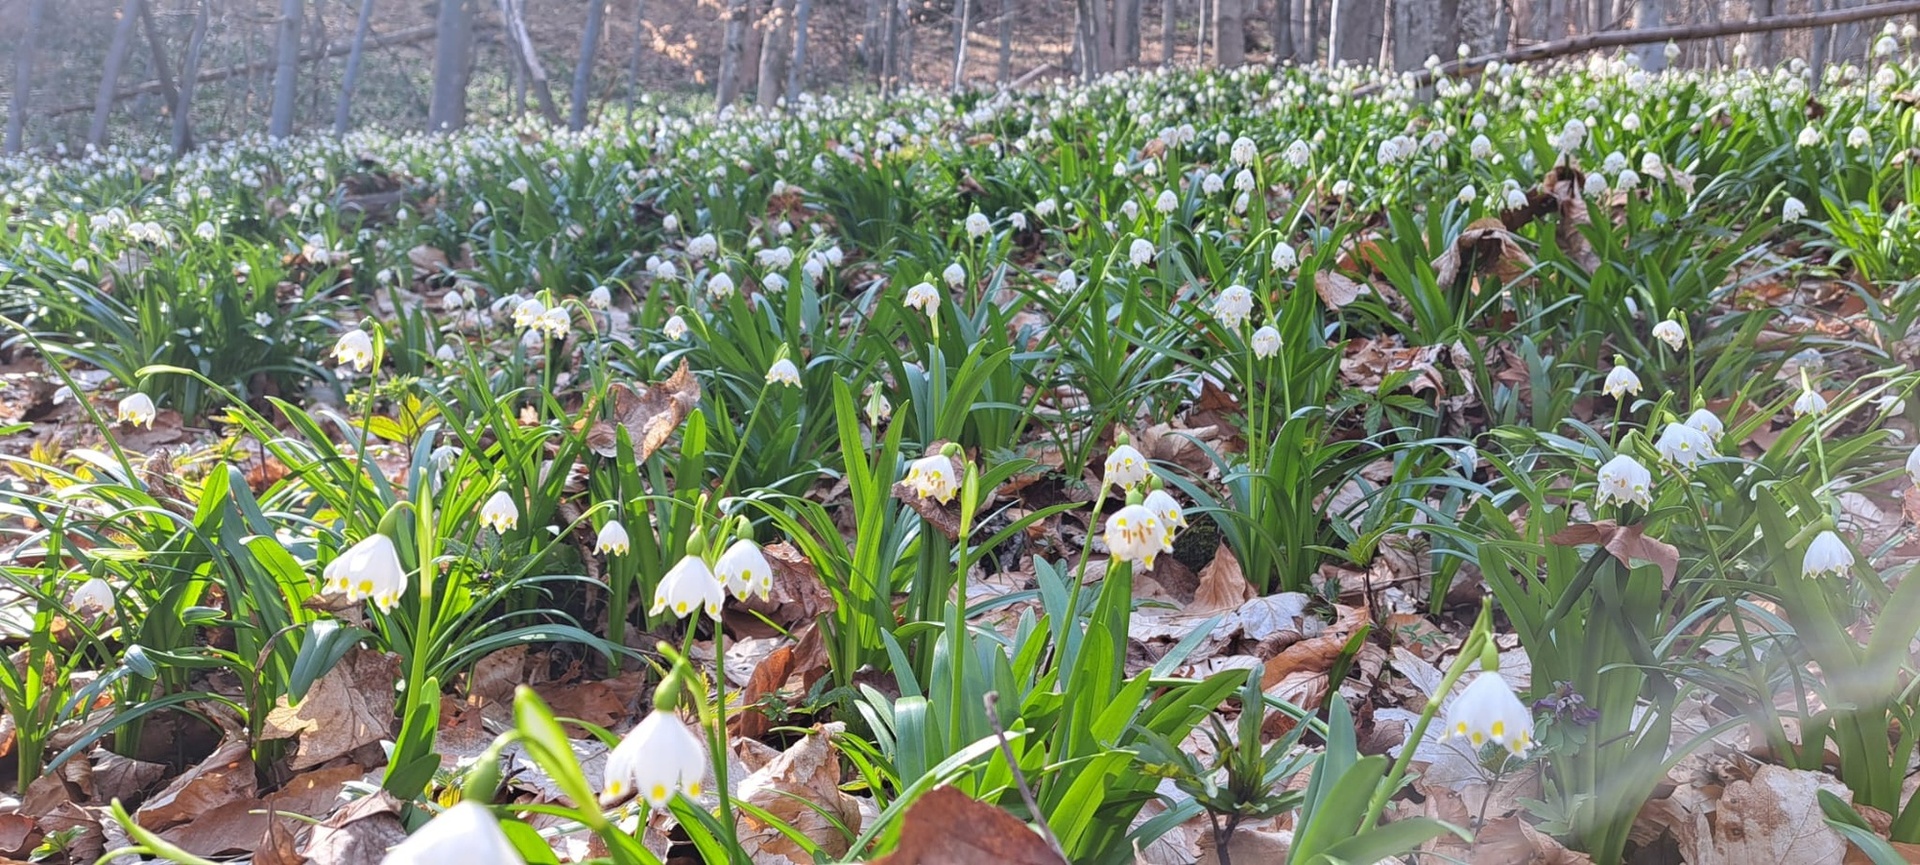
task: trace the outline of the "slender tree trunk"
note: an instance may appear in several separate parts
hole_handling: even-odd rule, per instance
[[[956,0],[957,12],[954,22],[954,62],[950,89],[955,92],[960,91],[964,82],[967,53],[967,38],[971,25],[972,0]]]
[[[1755,56],[1749,56],[1751,66],[1770,67],[1778,62],[1777,48],[1779,43],[1779,34],[1768,32],[1760,35],[1758,51]],[[1755,17],[1770,17],[1776,13],[1776,0],[1750,0]]]
[[[756,103],[764,107],[772,107],[778,102],[787,83],[787,63],[792,55],[792,19],[794,0],[774,0],[769,13],[770,24],[764,34],[758,73]]]
[[[141,2],[139,12],[142,28],[152,53],[156,78],[160,83],[164,104],[171,106],[178,102],[178,92],[167,61],[167,53],[156,26],[150,3]]]
[[[193,147],[190,119],[195,91],[198,81],[203,49],[209,21],[211,0],[200,0],[184,66],[178,100],[174,105],[171,144],[175,157],[181,156]]]
[[[95,108],[86,143],[91,147],[98,148],[103,145],[120,71],[130,44],[132,31],[138,16],[140,0],[126,0],[116,23],[114,33],[103,67],[102,81],[95,103]]]
[[[1809,92],[1818,92],[1824,82],[1824,68],[1828,58],[1832,27],[1821,27],[1811,30],[1811,46],[1808,60],[1810,65],[1809,74]],[[1826,11],[1831,4],[1826,0],[1811,0],[1809,11],[1816,13]]]
[[[1113,36],[1113,22],[1108,0],[1090,0],[1089,5],[1091,12],[1089,28],[1090,43],[1088,52],[1093,62],[1095,76],[1114,70]]]
[[[1293,0],[1273,0],[1273,7],[1269,23],[1270,39],[1273,47],[1272,58],[1276,66],[1294,58],[1295,52],[1292,21]]]
[[[1221,68],[1232,68],[1245,64],[1245,28],[1243,0],[1214,0],[1214,20],[1215,64]]]
[[[1173,65],[1175,57],[1177,21],[1177,0],[1161,0],[1161,64],[1169,68]]]
[[[1213,4],[1216,0],[1199,0],[1195,31],[1196,35],[1196,67],[1208,66],[1210,55],[1210,46],[1217,50],[1217,43],[1212,41],[1213,20],[1215,11]]]
[[[748,13],[747,0],[731,0],[727,8],[727,16],[722,47],[722,55],[716,93],[717,109],[723,111],[738,97],[741,86],[741,65],[744,52]]]
[[[1334,25],[1331,29],[1333,33],[1329,56],[1336,62],[1367,64],[1376,62],[1379,57],[1385,33],[1384,4],[1377,0],[1332,0]]]
[[[634,0],[634,36],[627,74],[627,88],[626,107],[630,119],[637,99],[641,61],[646,40],[646,33],[644,7],[644,0]]]
[[[883,94],[891,93],[897,77],[898,65],[899,21],[901,14],[900,4],[903,0],[882,0],[884,7],[882,13],[880,66],[880,89]]]
[[[879,73],[884,72],[884,50],[883,45],[885,13],[882,4],[882,0],[865,0],[865,4],[859,48],[859,56],[869,72]]]
[[[786,91],[788,103],[790,107],[797,103],[805,84],[808,55],[808,42],[813,0],[796,0],[794,11],[794,46],[792,59],[789,67]]]
[[[471,19],[466,0],[439,0],[435,31],[432,89],[428,122],[429,132],[447,132],[462,128],[465,124],[467,109],[466,102],[469,67],[468,60],[471,38]]]
[[[14,81],[14,92],[6,129],[4,149],[7,154],[19,154],[24,146],[24,127],[29,104],[35,50],[40,28],[44,15],[46,0],[30,0],[27,13],[27,21],[16,59]]]
[[[593,66],[604,22],[606,0],[589,0],[588,16],[582,35],[579,56],[574,73],[570,95],[569,128],[574,131],[582,130],[587,122]]]
[[[1002,88],[1006,86],[1012,81],[1012,42],[1014,18],[1017,10],[1017,0],[1000,0],[999,9],[999,45],[997,77]]]
[[[1444,60],[1454,59],[1452,54],[1460,44],[1468,45],[1471,54],[1481,54],[1505,49],[1509,24],[1507,3],[1503,0],[1440,0],[1442,14],[1450,14],[1454,26],[1435,44],[1435,52]]]
[[[362,0],[336,106],[333,132],[336,137],[342,136],[349,130],[351,119],[351,99],[359,74],[364,53],[364,45],[369,32],[375,0]]]
[[[1665,0],[1637,0],[1635,28],[1642,30],[1658,28],[1665,24]],[[1666,68],[1665,44],[1648,44],[1639,47],[1636,52],[1642,69],[1652,73]]]
[[[304,9],[303,0],[282,0],[277,30],[276,65],[273,81],[273,96],[268,134],[270,138],[286,138],[292,134],[297,92],[298,60],[300,53],[300,34]]]
[[[1115,61],[1118,68],[1129,68],[1140,65],[1142,34],[1141,35],[1142,0],[1116,0],[1115,15]]]
[[[744,52],[739,69],[741,80],[740,91],[743,97],[757,98],[760,63],[766,35],[762,28],[764,0],[748,0],[747,26],[745,32]]]
[[[557,126],[562,122],[551,93],[547,75],[538,57],[537,52],[525,23],[521,0],[500,0],[503,24],[507,31],[509,42],[535,96],[542,115],[549,124]]]

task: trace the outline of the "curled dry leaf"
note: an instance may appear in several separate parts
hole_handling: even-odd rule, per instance
[[[1199,571],[1199,583],[1193,597],[1193,601],[1184,611],[1190,614],[1205,615],[1230,610],[1236,610],[1255,597],[1255,592],[1244,578],[1242,568],[1229,547],[1223,543],[1218,546],[1214,559]]]
[[[1535,263],[1520,246],[1514,234],[1498,219],[1488,217],[1477,220],[1461,233],[1447,250],[1431,262],[1437,284],[1451,285],[1466,267],[1471,273],[1491,275],[1508,284],[1515,282]]]
[[[395,701],[393,686],[399,678],[400,656],[356,647],[343,657],[331,670],[320,678],[297,706],[290,705],[284,696],[268,715],[262,734],[267,740],[298,737],[288,765],[294,771],[315,767],[391,736]]]
[[[851,842],[840,826],[858,834],[863,823],[857,802],[840,789],[839,759],[831,740],[845,729],[844,723],[829,723],[819,727],[742,782],[737,793],[738,799],[761,809],[800,833],[836,859],[848,852]],[[760,821],[756,814],[741,814],[739,842],[756,864],[765,865],[812,865],[814,858],[776,826]]]
[[[610,386],[613,403],[613,421],[597,420],[588,428],[587,439],[589,447],[601,457],[616,456],[618,439],[615,424],[626,427],[637,460],[645,460],[661,447],[698,404],[702,390],[684,359],[677,370],[667,379],[638,391],[618,382]]]
[[[398,817],[402,810],[402,803],[382,789],[343,808],[313,828],[304,853],[311,865],[379,865],[388,849],[404,840],[407,834]]]
[[[1852,795],[1838,780],[1827,774],[1763,764],[1751,778],[1730,780],[1722,786],[1678,786],[1669,797],[1648,802],[1638,820],[1665,828],[1674,837],[1683,860],[1693,865],[1750,865],[1757,862],[1839,863],[1844,860],[1849,844],[1826,823],[1815,794],[1823,788],[1848,801]]]
[[[1679,560],[1678,548],[1645,535],[1643,526],[1638,524],[1622,527],[1611,519],[1594,522],[1570,525],[1549,539],[1554,545],[1575,546],[1586,544],[1598,544],[1628,567],[1648,563],[1656,564],[1661,570],[1664,583],[1670,586],[1675,577]]]
[[[1316,292],[1330,311],[1337,311],[1353,303],[1361,297],[1373,293],[1370,286],[1346,276],[1334,270],[1325,270],[1314,275],[1313,279]]]
[[[902,818],[899,844],[891,853],[873,861],[872,865],[1067,865],[1063,856],[1023,821],[1003,809],[972,799],[954,788],[943,786],[926,793],[911,805]]]
[[[189,769],[134,813],[135,821],[149,830],[159,830],[183,823],[228,804],[253,798],[257,791],[254,765],[246,742],[240,738],[229,738],[201,763]]]

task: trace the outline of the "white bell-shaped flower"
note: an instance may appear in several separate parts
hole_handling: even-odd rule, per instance
[[[685,337],[689,329],[685,319],[679,315],[672,315],[664,324],[662,330],[664,336],[671,340],[677,341]]]
[[[1129,244],[1129,260],[1134,266],[1142,267],[1152,262],[1156,254],[1156,250],[1153,243],[1143,238],[1136,238]]]
[[[595,551],[602,554],[622,555],[630,551],[630,536],[618,519],[609,519],[600,529],[597,536]]]
[[[358,369],[365,370],[370,366],[373,360],[374,349],[371,337],[365,330],[356,327],[348,330],[339,337],[331,353],[336,362],[340,364],[351,364]]]
[[[940,302],[940,293],[931,283],[924,281],[913,286],[906,291],[905,304],[909,307],[920,310],[930,317],[936,315]]]
[[[910,463],[903,482],[921,498],[933,498],[944,504],[950,502],[958,490],[959,484],[951,458],[942,453],[934,453]]]
[[[1826,530],[1819,533],[1809,545],[1804,555],[1802,570],[1805,576],[1812,577],[1828,574],[1840,576],[1849,571],[1855,562],[1855,557],[1845,542],[1834,531]]]
[[[1104,468],[1105,483],[1123,488],[1130,488],[1145,482],[1151,474],[1147,460],[1142,453],[1128,443],[1121,443],[1111,450],[1105,461]]]
[[[689,797],[699,797],[709,767],[704,743],[674,713],[655,710],[630,731],[607,757],[604,788],[608,796],[616,798],[632,793],[656,808],[665,807],[675,792],[684,791]]]
[[[722,553],[714,565],[714,574],[737,599],[744,600],[751,594],[758,594],[764,601],[770,597],[772,585],[771,566],[759,545],[751,540],[744,538],[737,540]]]
[[[156,405],[147,394],[136,391],[123,398],[117,406],[117,416],[118,422],[151,428],[157,413]]]
[[[494,528],[498,532],[503,534],[517,526],[519,515],[514,499],[504,490],[494,493],[482,506],[479,517],[481,524]]]
[[[1790,196],[1784,200],[1782,207],[1782,221],[1788,223],[1797,223],[1808,215],[1808,209],[1806,204],[1796,197]]]
[[[1155,203],[1155,210],[1163,215],[1173,213],[1178,207],[1178,195],[1170,189],[1161,191],[1157,197]]]
[[[487,807],[472,801],[462,801],[438,815],[405,840],[391,848],[381,860],[381,865],[441,865],[446,862],[464,865],[524,865],[524,861]]]
[[[1716,444],[1725,432],[1724,424],[1714,413],[1703,408],[1692,413],[1687,419],[1685,424],[1706,434],[1710,440]]]
[[[735,292],[736,288],[734,281],[727,273],[721,272],[710,276],[707,282],[707,289],[709,296],[715,300],[723,300],[729,297]]]
[[[1654,326],[1652,333],[1654,337],[1664,343],[1671,349],[1677,351],[1681,349],[1685,343],[1686,335],[1684,328],[1676,321],[1669,319],[1661,321]]]
[[[801,387],[800,371],[790,359],[780,358],[771,365],[766,375],[766,381],[770,383],[777,383],[796,388]]]
[[[1533,744],[1534,721],[1531,713],[1498,673],[1483,672],[1478,674],[1446,708],[1446,728],[1449,736],[1466,739],[1477,749],[1490,741],[1501,745],[1514,756],[1523,755]]]
[[[1114,557],[1144,568],[1151,568],[1158,554],[1171,549],[1170,534],[1155,513],[1143,504],[1125,506],[1109,517],[1106,523],[1103,539]]]
[[[972,239],[978,239],[984,236],[990,229],[990,220],[983,214],[975,211],[966,218],[964,225],[968,237]]]
[[[1164,549],[1171,551],[1171,542],[1178,531],[1188,525],[1178,501],[1163,489],[1156,489],[1148,493],[1143,500],[1143,506],[1152,511],[1160,522],[1166,535],[1166,542]]]
[[[1602,390],[1606,395],[1618,400],[1630,395],[1636,395],[1642,390],[1642,384],[1638,376],[1630,369],[1623,365],[1616,364],[1605,379]]]
[[[1281,346],[1281,334],[1269,324],[1258,329],[1253,335],[1250,341],[1250,345],[1256,357],[1263,359],[1272,357],[1278,352]]]
[[[590,291],[587,300],[588,306],[594,309],[605,310],[611,307],[612,299],[611,290],[605,285],[599,285]]]
[[[1231,285],[1218,295],[1213,304],[1212,313],[1224,326],[1236,329],[1242,325],[1251,314],[1254,304],[1254,298],[1250,290],[1240,285]]]
[[[391,611],[406,588],[407,579],[393,542],[384,534],[375,533],[350,547],[323,569],[322,575],[326,593],[344,594],[350,603],[369,598],[383,612]]]
[[[1273,249],[1270,258],[1270,262],[1274,270],[1282,273],[1292,271],[1298,263],[1297,253],[1291,245],[1284,241],[1278,241]]]
[[[670,609],[677,618],[683,618],[704,608],[710,618],[718,620],[723,600],[723,587],[705,561],[698,556],[688,555],[666,573],[656,587],[654,601],[648,615],[657,615]]]
[[[1645,507],[1651,504],[1650,492],[1652,481],[1650,472],[1633,457],[1620,453],[1599,469],[1598,478],[1598,491],[1595,498],[1595,506],[1604,505],[1611,501],[1635,503]]]
[[[1910,478],[1916,487],[1920,487],[1920,446],[1916,446],[1906,461],[1905,466]]]
[[[942,277],[950,287],[959,287],[965,282],[967,273],[964,267],[958,262],[952,262],[943,270]]]
[[[1809,387],[1803,389],[1790,408],[1796,417],[1823,414],[1828,408],[1828,402],[1816,389]]]
[[[115,609],[115,594],[110,584],[102,578],[94,577],[89,579],[74,591],[69,599],[69,605],[73,612],[85,616],[97,616]]]
[[[543,303],[536,298],[526,298],[518,303],[513,310],[512,319],[515,328],[530,328],[538,325],[542,316],[546,314],[547,309]]]
[[[1714,443],[1707,433],[1682,423],[1671,423],[1664,430],[1655,444],[1656,451],[1665,459],[1683,469],[1691,469],[1713,451]]]

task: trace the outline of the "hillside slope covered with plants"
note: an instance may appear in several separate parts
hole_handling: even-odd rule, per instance
[[[529,123],[455,134],[234,142],[169,163],[155,150],[0,164],[0,598],[0,857],[83,863],[129,847],[179,862],[919,862],[936,850],[968,862],[1898,862],[1920,839],[1909,779],[1920,734],[1912,648],[1920,628],[1920,463],[1910,399],[1920,376],[1920,71],[1913,32],[1884,32],[1866,66],[1645,73],[1621,56],[1550,68],[1499,66],[1416,93],[1377,72],[1313,69],[1130,73],[1045,91],[808,100],[788,111],[562,132]]]

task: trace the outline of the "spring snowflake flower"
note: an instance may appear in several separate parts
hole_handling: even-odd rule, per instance
[[[1477,675],[1446,709],[1446,727],[1449,736],[1466,739],[1477,749],[1489,741],[1501,745],[1512,755],[1521,756],[1532,746],[1534,731],[1534,721],[1531,713],[1497,672],[1482,672]]]
[[[710,233],[706,233],[687,240],[686,250],[689,256],[697,260],[716,254],[718,248],[716,238]]]
[[[1143,238],[1135,238],[1129,246],[1129,259],[1134,266],[1143,267],[1152,262],[1156,253],[1154,245],[1149,241]]]
[[[1508,186],[1503,193],[1503,210],[1514,211],[1524,209],[1528,204],[1528,200],[1524,191],[1517,186]]]
[[[1605,379],[1602,392],[1618,401],[1628,395],[1637,395],[1642,389],[1642,383],[1636,374],[1624,365],[1616,364]]]
[[[1804,576],[1815,577],[1830,573],[1835,576],[1844,575],[1855,564],[1855,557],[1844,541],[1834,531],[1826,530],[1819,533],[1809,545],[1803,558],[1802,571]]]
[[[503,534],[517,526],[519,515],[514,499],[503,489],[494,493],[481,508],[479,519],[483,525],[494,528],[496,532]]]
[[[1201,188],[1204,195],[1211,196],[1223,191],[1225,187],[1225,180],[1217,173],[1210,172],[1202,179]]]
[[[1251,338],[1250,345],[1255,356],[1262,359],[1269,358],[1277,354],[1281,346],[1281,334],[1269,324],[1258,329]]]
[[[1624,169],[1619,172],[1613,184],[1614,189],[1622,192],[1629,191],[1637,187],[1640,181],[1640,175],[1631,169]]]
[[[1898,47],[1897,42],[1892,35],[1882,35],[1876,41],[1874,45],[1874,53],[1880,57],[1886,57],[1890,56],[1896,52]]]
[[[1156,489],[1147,494],[1142,504],[1157,517],[1166,535],[1162,550],[1171,552],[1171,543],[1178,531],[1188,525],[1178,501],[1163,489]]]
[[[473,801],[462,801],[438,815],[405,840],[389,849],[381,861],[381,865],[436,865],[440,863],[457,862],[467,865],[524,865],[524,860],[502,830],[489,809]]]
[[[1864,126],[1854,126],[1848,135],[1846,140],[1848,148],[1859,149],[1868,148],[1871,144],[1871,137],[1869,132]]]
[[[210,242],[214,240],[216,236],[216,228],[211,222],[203,221],[197,225],[194,233],[197,238],[206,242]]]
[[[763,268],[784,269],[791,266],[794,259],[794,254],[792,250],[784,246],[776,246],[757,251],[755,255],[756,263]]]
[[[630,792],[646,800],[655,809],[666,806],[676,791],[683,791],[690,797],[699,797],[708,768],[705,746],[673,713],[655,710],[623,738],[609,755],[606,766],[605,789],[609,796],[618,798]]]
[[[677,233],[680,227],[679,219],[676,214],[668,213],[662,218],[662,228],[667,233]]]
[[[1725,433],[1724,423],[1712,412],[1704,408],[1695,411],[1685,420],[1686,425],[1705,434],[1711,442],[1716,444]]]
[[[1302,169],[1307,166],[1311,158],[1311,149],[1307,142],[1301,139],[1295,139],[1287,148],[1284,155],[1288,164],[1295,169]]]
[[[1671,349],[1677,351],[1681,349],[1685,343],[1686,335],[1684,328],[1676,321],[1667,319],[1656,324],[1651,332],[1654,337],[1667,345]]]
[[[687,323],[681,315],[673,315],[663,325],[663,334],[670,340],[678,341],[686,335],[689,329]]]
[[[1020,212],[1013,212],[1007,216],[1009,225],[1017,232],[1023,232],[1027,230],[1028,226],[1028,221],[1026,215]]]
[[[489,211],[487,204],[483,201],[476,201],[472,206],[471,211],[472,217],[477,220],[485,217]]]
[[[877,389],[871,387],[869,398],[865,406],[870,426],[877,427],[891,417],[893,406],[884,393]]]
[[[322,577],[326,592],[330,594],[344,594],[350,603],[370,598],[382,612],[390,612],[406,588],[407,578],[392,540],[382,534],[376,533],[351,546],[322,570]]]
[[[1640,166],[1640,173],[1645,175],[1658,176],[1663,175],[1665,170],[1663,161],[1657,153],[1649,152],[1642,155]]]
[[[1056,291],[1062,294],[1069,294],[1075,292],[1079,286],[1079,281],[1075,272],[1071,269],[1065,269],[1060,272],[1056,279]]]
[[[618,520],[608,520],[601,528],[598,533],[595,549],[596,553],[607,554],[626,554],[630,549],[630,538],[628,533]]]
[[[788,280],[782,275],[778,273],[768,273],[761,280],[762,286],[767,292],[777,294],[782,292],[788,287]]]
[[[990,229],[990,220],[983,214],[975,211],[965,219],[964,228],[969,238],[976,240],[986,235]]]
[[[1828,402],[1817,390],[1810,387],[1805,387],[1790,408],[1796,417],[1803,417],[1809,415],[1817,416],[1826,412],[1828,408]]]
[[[117,406],[117,418],[118,422],[151,428],[157,413],[157,409],[151,397],[141,392],[134,392],[122,399]]]
[[[1298,262],[1297,254],[1294,248],[1288,243],[1284,241],[1278,241],[1271,252],[1271,264],[1274,270],[1281,272],[1287,272],[1293,270]]]
[[[1036,218],[1045,219],[1053,214],[1057,211],[1058,205],[1056,199],[1049,197],[1036,203],[1033,209],[1034,214]]]
[[[369,368],[373,360],[374,349],[371,337],[366,331],[356,327],[345,332],[338,339],[331,353],[336,362],[340,364],[350,364],[363,371]]]
[[[1635,503],[1645,507],[1651,504],[1650,490],[1652,481],[1650,472],[1633,457],[1621,453],[1601,467],[1598,473],[1598,491],[1595,498],[1595,505],[1600,506],[1612,501]]]
[[[967,274],[965,269],[959,262],[952,262],[943,270],[942,276],[949,286],[957,288],[965,282]]]
[[[1456,201],[1460,204],[1465,205],[1469,205],[1478,198],[1478,193],[1475,187],[1471,184],[1465,184],[1456,195]]]
[[[1796,223],[1805,218],[1808,212],[1807,206],[1797,197],[1789,196],[1782,204],[1782,221],[1788,223]]]
[[[1130,488],[1145,482],[1151,475],[1147,460],[1142,453],[1128,443],[1121,443],[1111,450],[1104,463],[1104,483],[1124,488]]]
[[[950,502],[959,489],[959,480],[956,476],[952,459],[943,453],[936,452],[910,463],[904,482],[920,499],[933,498],[944,504]]]
[[[657,280],[670,280],[676,278],[678,273],[678,268],[673,262],[662,260],[653,270],[653,274]]]
[[[1633,112],[1629,112],[1620,118],[1620,124],[1623,130],[1630,132],[1637,132],[1641,127],[1641,120],[1638,114]]]
[[[515,327],[522,329],[536,327],[547,310],[544,304],[536,298],[527,298],[519,302],[515,307],[512,314],[512,320]]]
[[[697,555],[687,555],[664,575],[656,588],[654,599],[649,615],[656,616],[669,609],[678,618],[683,618],[704,608],[710,618],[718,620],[724,599],[723,587],[705,561]]]
[[[1808,148],[1820,145],[1823,139],[1823,135],[1817,127],[1810,125],[1806,125],[1797,136],[1797,146],[1801,148]]]
[[[782,358],[775,361],[770,367],[766,375],[766,381],[770,383],[777,383],[796,388],[801,387],[800,371],[790,359]]]
[[[1172,550],[1168,532],[1154,512],[1143,505],[1127,505],[1107,519],[1103,539],[1114,558],[1145,568],[1152,568],[1158,553]]]
[[[508,188],[515,193],[523,195],[529,191],[531,185],[526,177],[519,177],[508,183]]]
[[[1664,430],[1655,444],[1656,451],[1665,459],[1683,469],[1691,469],[1714,448],[1714,443],[1707,433],[1683,423],[1671,423]]]
[[[935,315],[940,304],[940,296],[938,291],[930,282],[922,282],[908,289],[905,298],[905,304],[909,307],[920,310],[930,317]]]
[[[563,306],[557,305],[548,309],[539,316],[534,325],[536,329],[557,339],[566,337],[570,329],[571,319],[568,310]]]
[[[1248,289],[1239,285],[1229,285],[1215,300],[1212,311],[1214,317],[1227,327],[1237,329],[1244,323],[1251,314],[1254,304],[1254,297]]]
[[[1156,198],[1155,207],[1156,211],[1162,214],[1171,214],[1178,208],[1178,196],[1170,189],[1161,192]]]
[[[1584,193],[1590,197],[1596,197],[1604,195],[1610,190],[1606,178],[1603,174],[1596,172],[1586,176],[1584,183]]]
[[[1120,204],[1120,210],[1122,214],[1126,219],[1131,220],[1136,219],[1139,214],[1139,206],[1137,202],[1130,199]]]
[[[1251,164],[1258,155],[1256,143],[1248,137],[1243,136],[1236,139],[1231,146],[1230,153],[1231,160],[1237,165],[1246,166]]]
[[[86,581],[72,593],[68,602],[69,608],[76,613],[96,616],[113,610],[115,606],[115,595],[111,585],[101,578],[93,577]]]
[[[715,300],[723,300],[733,295],[737,287],[731,277],[726,272],[719,272],[710,276],[707,282],[707,289],[709,296]]]
[[[771,566],[759,545],[749,539],[738,539],[722,553],[714,565],[714,574],[737,599],[744,601],[752,594],[758,594],[763,601],[770,598],[772,585]]]
[[[1669,41],[1663,49],[1663,57],[1670,63],[1677,61],[1682,51],[1676,42]]]
[[[1257,180],[1250,169],[1242,169],[1235,173],[1233,183],[1236,190],[1242,193],[1249,193],[1257,187]]]
[[[1471,141],[1469,147],[1470,154],[1474,160],[1487,160],[1493,155],[1493,146],[1489,138],[1483,134],[1478,134]]]
[[[1905,468],[1915,486],[1920,488],[1920,446],[1916,446],[1907,459],[1905,464]]]

